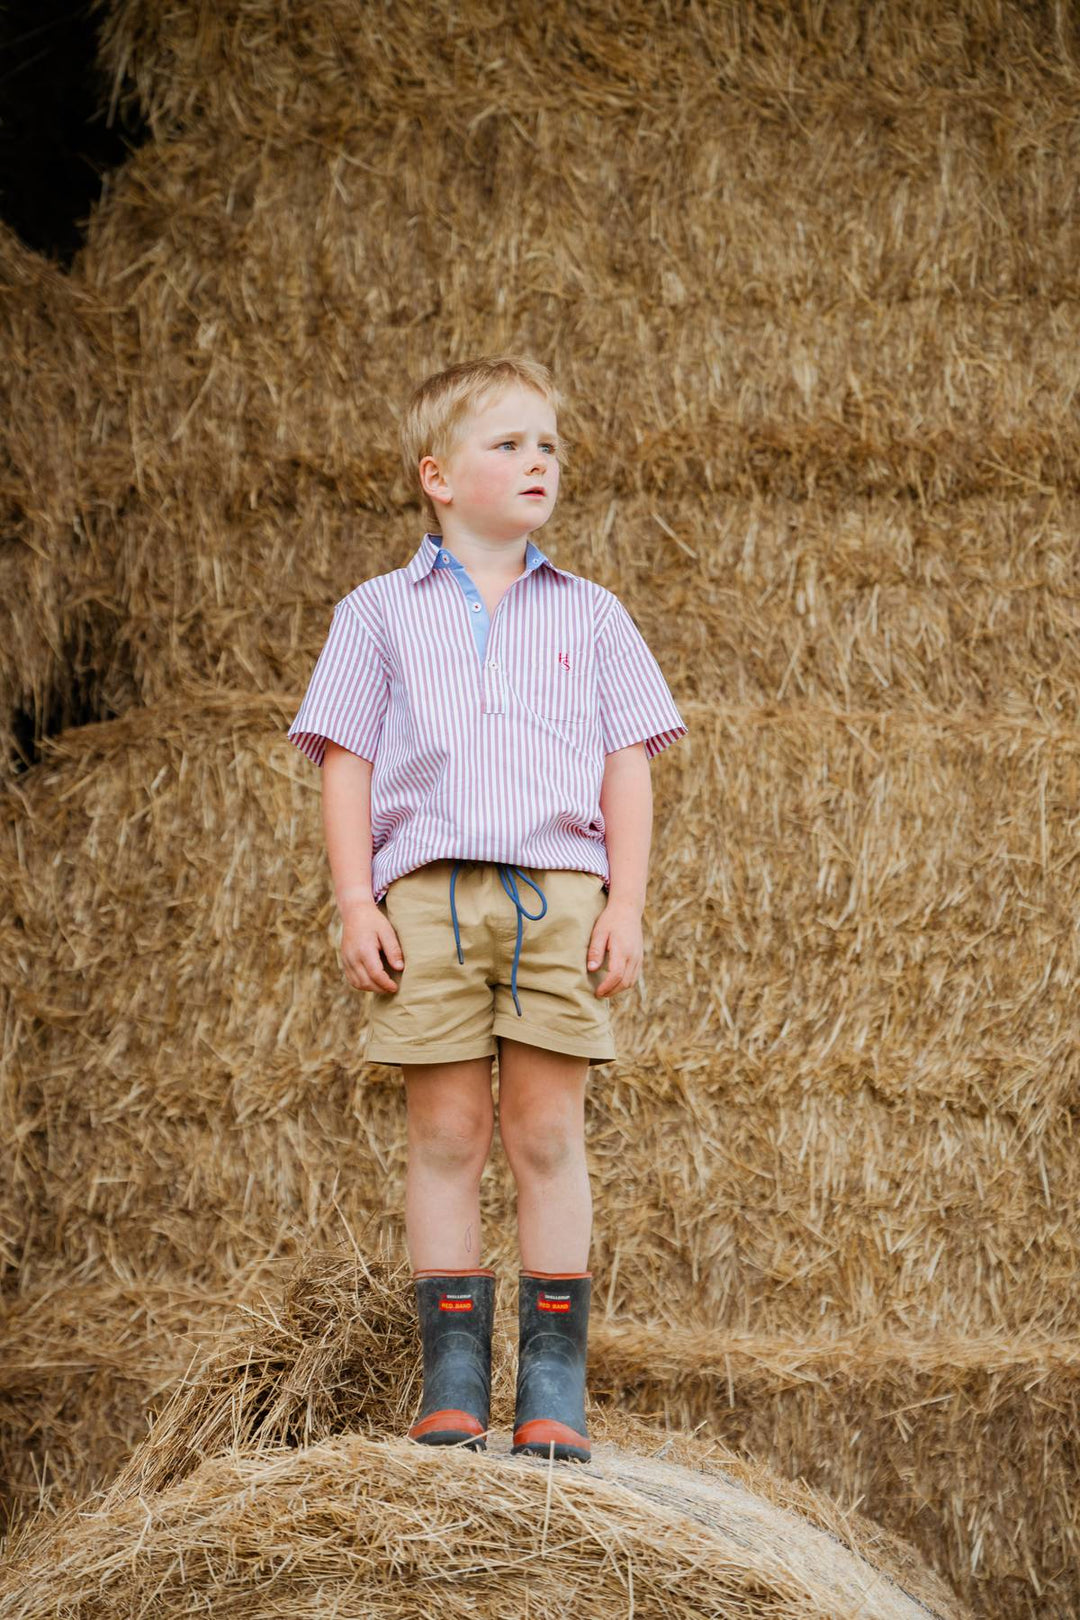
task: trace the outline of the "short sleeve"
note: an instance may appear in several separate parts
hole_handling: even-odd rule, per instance
[[[650,759],[688,732],[658,664],[628,611],[613,597],[613,605],[598,629],[596,644],[602,740],[605,755],[644,740],[646,757]]]
[[[378,645],[362,618],[344,599],[335,606],[328,634],[300,707],[286,735],[315,765],[323,765],[327,739],[368,760],[375,760],[389,698],[389,684]]]

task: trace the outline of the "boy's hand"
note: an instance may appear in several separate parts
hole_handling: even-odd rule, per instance
[[[404,965],[402,952],[396,933],[385,914],[374,901],[351,901],[342,911],[343,927],[341,954],[347,979],[356,989],[396,992],[399,986],[383,966],[379,947],[392,968],[401,969]]]
[[[631,987],[637,980],[643,960],[643,940],[640,914],[636,906],[626,901],[610,900],[594,924],[587,955],[587,967],[591,970],[600,967],[605,950],[609,957],[609,970],[594,992],[597,997],[610,995]]]

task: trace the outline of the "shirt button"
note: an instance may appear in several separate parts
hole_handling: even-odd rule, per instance
[[[497,670],[499,666],[497,662],[491,660],[490,666],[493,670]]]
[[[479,611],[481,604],[477,602],[473,602],[471,605],[474,611]]]
[[[446,552],[442,552],[440,555],[442,561],[444,562],[448,561],[448,555]]]

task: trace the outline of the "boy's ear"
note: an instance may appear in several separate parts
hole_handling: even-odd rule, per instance
[[[445,487],[445,476],[433,457],[425,456],[418,465],[418,474],[423,491],[433,503],[437,501],[444,502],[450,498],[449,492]]]

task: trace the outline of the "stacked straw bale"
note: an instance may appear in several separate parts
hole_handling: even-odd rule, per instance
[[[533,14],[494,0],[455,9],[101,0],[102,48],[118,107],[138,103],[153,135],[109,181],[69,276],[1,234],[0,721],[6,772],[0,824],[6,1357],[0,1399],[3,1498],[12,1519],[68,1514],[125,1475],[147,1427],[232,1310],[258,1300],[280,1261],[341,1236],[400,1255],[405,1122],[398,1071],[357,1061],[367,1007],[343,979],[314,770],[283,738],[338,599],[361,579],[407,562],[426,523],[397,466],[396,415],[412,381],[464,354],[521,349],[554,366],[573,451],[557,513],[537,538],[557,562],[617,590],[655,650],[691,730],[653,765],[656,813],[643,979],[615,1004],[620,1058],[590,1082],[588,1140],[595,1206],[590,1387],[609,1421],[703,1432],[908,1539],[964,1600],[997,1617],[1072,1616],[1080,1607],[1077,1075],[1078,491],[1078,36],[1068,10],[979,0],[908,6],[547,7]],[[268,1492],[276,1533],[291,1523],[300,1447],[315,1474],[355,1460],[389,1498],[401,1481],[404,1405],[371,1437],[346,1412],[272,1459],[216,1436],[200,1467],[226,1567],[245,1491]],[[511,1302],[517,1257],[512,1182],[498,1150],[484,1177],[485,1255]],[[147,1582],[186,1553],[197,1472],[156,1485],[163,1515]],[[100,1520],[122,1602],[131,1523]],[[457,1458],[426,1461],[435,1492]]]

